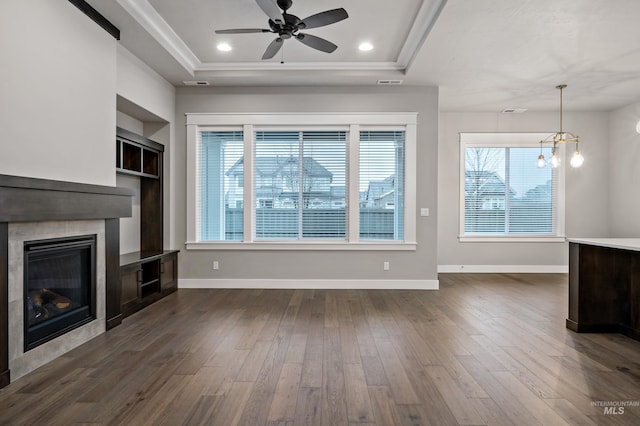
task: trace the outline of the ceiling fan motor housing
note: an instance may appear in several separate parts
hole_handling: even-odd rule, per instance
[[[270,19],[269,21],[269,25],[273,32],[279,34],[280,38],[286,39],[291,38],[298,30],[306,28],[303,22],[296,16],[291,14],[283,13],[284,23],[282,26]]]

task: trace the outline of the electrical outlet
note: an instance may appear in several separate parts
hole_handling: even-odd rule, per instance
[[[219,262],[217,261],[213,261],[212,268],[214,270],[219,270]]]
[[[388,261],[384,261],[386,262],[383,262],[383,270],[387,271],[390,270],[390,263]]]

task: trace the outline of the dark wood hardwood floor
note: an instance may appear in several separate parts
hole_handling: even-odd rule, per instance
[[[195,424],[216,425],[410,425],[505,424],[526,425],[597,424],[640,425],[640,343],[621,335],[576,334],[564,328],[567,311],[567,275],[555,275],[441,274],[439,291],[323,290],[181,290],[124,320],[123,324],[74,350],[0,390],[0,424],[142,424],[165,425]]]

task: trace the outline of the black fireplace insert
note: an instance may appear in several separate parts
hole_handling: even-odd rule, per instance
[[[24,242],[24,351],[29,350],[95,319],[96,315],[96,235],[91,235],[79,236]]]

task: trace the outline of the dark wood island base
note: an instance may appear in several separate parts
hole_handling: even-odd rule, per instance
[[[569,239],[569,312],[565,327],[575,332],[620,333],[640,341],[640,239]]]

